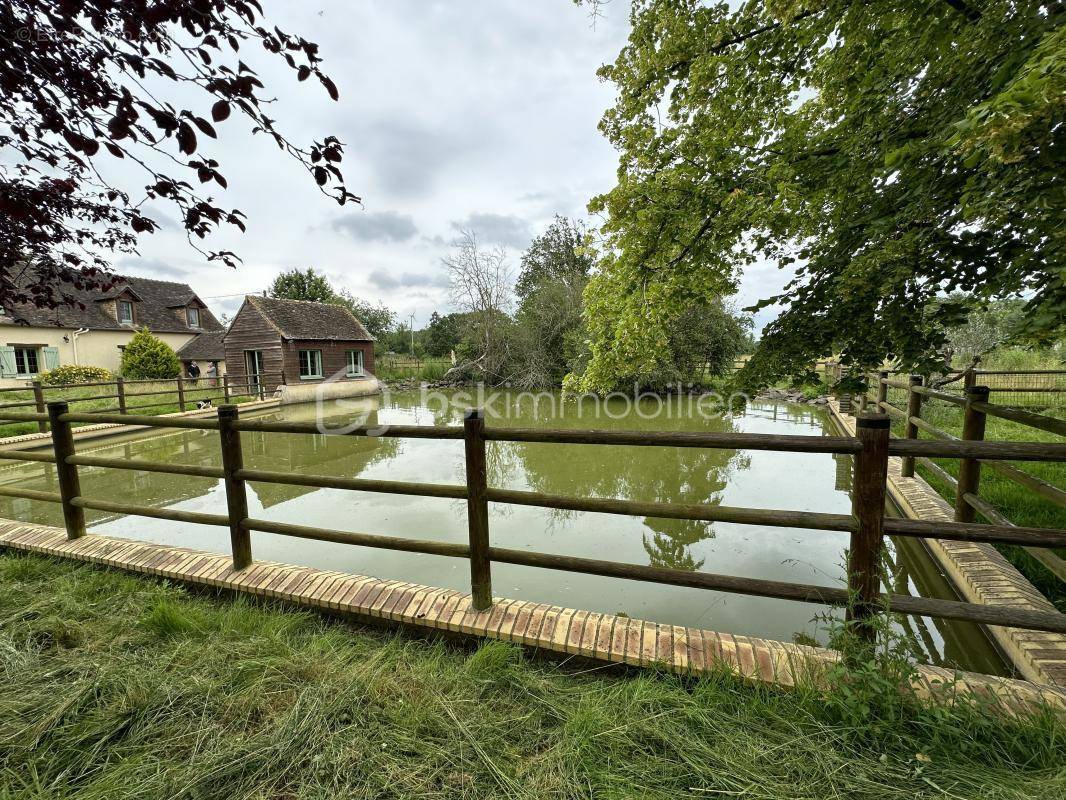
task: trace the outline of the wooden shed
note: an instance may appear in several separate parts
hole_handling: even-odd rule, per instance
[[[250,382],[263,384],[267,393],[273,393],[280,383],[295,386],[327,382],[364,381],[371,377],[374,367],[373,338],[358,319],[345,308],[330,304],[247,295],[223,339],[228,373],[234,376],[247,376]]]

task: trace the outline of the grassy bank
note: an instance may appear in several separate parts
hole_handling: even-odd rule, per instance
[[[980,496],[987,501],[1017,525],[1066,529],[1066,511],[986,467],[981,474]],[[1066,612],[1066,584],[1020,547],[1001,546],[1000,550],[1027,578],[1062,610]],[[1061,437],[1037,429],[989,416],[986,421],[985,439],[1033,441],[1061,443]],[[961,436],[963,414],[961,408],[932,400],[923,405],[921,418],[954,436]],[[1059,463],[1013,463],[1017,468],[1059,487],[1066,487],[1066,465]],[[956,490],[919,463],[916,469],[945,499],[954,504]],[[955,459],[933,459],[948,473],[957,478],[959,461]],[[888,400],[898,407],[906,408],[904,393],[895,389]],[[904,422],[893,418],[893,433],[903,435]],[[1054,551],[1066,558],[1066,547]],[[922,433],[919,438],[930,438]],[[979,515],[979,521],[987,521]]]
[[[0,766],[4,798],[266,798],[401,797],[658,798],[735,796],[797,798],[862,797],[1051,798],[1066,794],[1066,731],[1048,718],[1006,722],[969,710],[917,710],[894,694],[837,693],[827,700],[810,693],[749,688],[725,676],[693,682],[663,675],[607,672],[534,660],[499,642],[472,650],[338,623],[264,603],[220,598],[109,571],[24,555],[0,553],[0,654],[5,690],[0,696]]]
[[[127,406],[130,414],[156,415],[176,412],[180,410],[178,395],[173,381],[162,381],[158,383],[140,383],[128,385],[126,393]],[[64,387],[45,387],[45,401],[66,400],[70,403],[71,410],[84,413],[101,412],[118,412],[118,403],[113,386],[68,386]],[[184,389],[186,410],[195,409],[197,400],[210,398],[215,405],[221,404],[223,390],[221,382],[215,387],[208,386],[206,379],[201,379],[197,386],[188,385]],[[37,422],[3,422],[3,410],[0,410],[0,438],[38,432]],[[0,393],[0,402],[6,403],[27,402],[33,403],[33,391]],[[36,411],[34,406],[6,409],[13,412],[32,413]],[[250,396],[232,394],[231,401],[237,403],[251,400]],[[139,409],[133,407],[142,405],[152,407]]]

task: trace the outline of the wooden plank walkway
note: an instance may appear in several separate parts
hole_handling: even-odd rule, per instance
[[[826,649],[703,630],[507,598],[495,598],[491,609],[479,612],[472,608],[468,594],[452,590],[272,562],[256,562],[244,571],[233,571],[230,556],[125,539],[92,535],[69,541],[63,529],[0,519],[0,547],[87,562],[196,585],[203,585],[285,601],[307,608],[333,612],[362,620],[513,642],[557,654],[584,657],[601,663],[663,668],[681,674],[697,676],[722,667],[747,680],[791,688],[801,681],[819,683],[827,668],[839,658],[838,653]],[[1066,691],[1029,682],[921,666],[914,688],[918,696],[945,699],[971,694],[980,695],[1010,711],[1047,705],[1066,717]]]
[[[992,544],[930,539],[924,539],[927,549],[945,573],[963,600],[981,605],[999,605],[1034,611],[1053,612],[1057,610]],[[1001,650],[1013,664],[1020,675],[1032,681],[1066,688],[1066,634],[987,626],[988,630]],[[931,521],[954,521],[953,507],[920,476],[902,478],[900,457],[890,457],[888,468],[888,489],[895,503],[907,518]],[[854,434],[854,417],[841,413],[835,400],[828,405],[836,423],[847,433]]]

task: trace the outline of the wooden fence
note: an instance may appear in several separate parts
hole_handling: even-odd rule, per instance
[[[220,401],[227,405],[234,396],[252,396],[262,400],[266,397],[265,384],[271,376],[280,376],[279,382],[284,384],[284,373],[264,372],[257,376],[237,375],[228,374],[212,378],[202,376],[198,378],[180,377],[172,379],[125,380],[120,377],[113,381],[92,382],[52,386],[46,386],[36,380],[31,382],[28,387],[10,387],[0,389],[0,397],[7,393],[32,393],[32,399],[21,399],[11,402],[0,402],[0,415],[9,409],[33,408],[38,415],[46,415],[46,405],[55,393],[91,388],[112,387],[109,392],[87,396],[62,398],[67,403],[114,400],[115,406],[103,409],[93,409],[93,413],[117,413],[122,414],[177,405],[179,411],[184,412],[202,400]],[[159,397],[165,395],[169,398],[163,402],[139,403],[139,398]],[[48,420],[43,416],[38,421],[39,431],[48,431]],[[173,388],[154,389],[172,384]],[[150,387],[149,392],[137,390]]]
[[[234,567],[245,570],[252,562],[252,530],[305,539],[461,558],[470,562],[472,604],[481,611],[492,605],[491,564],[502,563],[846,607],[847,617],[864,639],[874,637],[873,615],[888,611],[987,624],[1066,633],[1066,615],[948,600],[878,593],[884,535],[1044,546],[1066,546],[1066,531],[964,522],[936,523],[884,517],[888,456],[961,458],[974,464],[1005,460],[1066,462],[1066,445],[1022,442],[890,440],[888,416],[881,414],[859,415],[855,437],[749,434],[527,429],[487,427],[481,410],[468,411],[463,426],[367,426],[341,431],[320,428],[317,423],[241,419],[235,406],[221,406],[215,419],[166,418],[71,412],[65,402],[52,402],[44,414],[8,412],[8,419],[51,421],[53,453],[0,451],[0,458],[55,464],[59,493],[0,487],[0,495],[61,503],[68,537],[85,536],[85,508],[228,528]],[[843,514],[562,496],[488,486],[485,454],[488,441],[764,450],[851,455],[855,460],[852,514]],[[847,589],[673,569],[499,547],[492,545],[488,509],[490,502],[622,515],[726,522],[850,533]],[[246,431],[296,435],[374,436],[465,441],[466,472],[464,484],[435,484],[247,469],[243,463],[241,434]],[[457,499],[466,500],[469,534],[467,543],[443,542],[319,528],[250,517],[245,488],[248,481]],[[148,426],[219,431],[222,467],[196,466],[81,455],[75,451],[71,423],[118,422]],[[226,513],[207,513],[143,506],[82,495],[78,475],[80,465],[214,478],[224,481],[227,503]]]
[[[969,381],[963,396],[927,387],[922,376],[910,375],[906,381],[892,377],[888,371],[882,371],[872,383],[877,387],[876,408],[905,423],[904,440],[915,441],[922,432],[942,442],[979,442],[984,440],[987,416],[991,416],[1061,436],[1066,436],[1066,420],[1056,418],[989,402],[990,388]],[[916,461],[955,490],[955,520],[962,523],[974,522],[977,512],[998,526],[1013,527],[1013,523],[990,503],[980,497],[980,478],[983,465],[1045,500],[1066,509],[1066,491],[1020,469],[996,459],[966,458],[961,460],[957,480],[927,456],[912,456],[902,459],[902,477],[913,477]],[[962,437],[957,437],[922,419],[923,401],[939,400],[960,408],[963,415]],[[1066,561],[1046,547],[1024,542],[1023,547],[1036,559],[1062,580],[1066,580]],[[891,387],[906,392],[906,408],[890,404],[887,393]],[[870,402],[866,395],[859,395],[860,411]]]

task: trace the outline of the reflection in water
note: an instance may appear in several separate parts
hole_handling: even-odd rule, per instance
[[[681,448],[490,442],[487,450],[490,486],[561,495],[850,513],[851,458],[827,455]],[[585,513],[493,504],[490,509],[491,538],[499,546],[675,568],[835,586],[843,585],[846,534],[783,528]],[[494,590],[501,595],[783,640],[823,636],[815,619],[827,610],[806,604],[497,564],[493,568]],[[242,433],[245,462],[251,469],[461,485],[465,475],[462,441]],[[328,528],[460,542],[467,538],[464,501],[258,483],[249,485],[249,511],[254,517]],[[486,410],[493,426],[742,432],[821,435],[824,419],[815,408],[755,403],[721,420],[699,419],[676,397],[656,416],[656,400],[632,409],[608,405],[596,418],[580,403],[552,404],[508,397]],[[468,590],[469,567],[461,560],[300,540],[256,532],[252,552],[257,557]],[[187,510],[226,513],[224,489],[220,480],[82,467],[81,480],[84,495]],[[195,465],[219,465],[218,433],[189,430],[80,443],[78,452]],[[928,661],[996,672],[1003,669],[976,627],[909,617],[901,628]],[[412,393],[336,403],[328,421],[336,425],[362,414],[366,424],[460,425],[463,408],[440,397],[428,402]],[[225,529],[94,512],[86,512],[92,531],[226,553],[229,544]],[[916,541],[891,546],[885,581],[895,592],[951,596],[947,584]],[[42,464],[0,463],[0,483],[55,492],[54,469]],[[62,525],[60,509],[52,504],[0,497],[1,517]],[[316,409],[311,405],[275,410],[268,418],[315,419]]]

